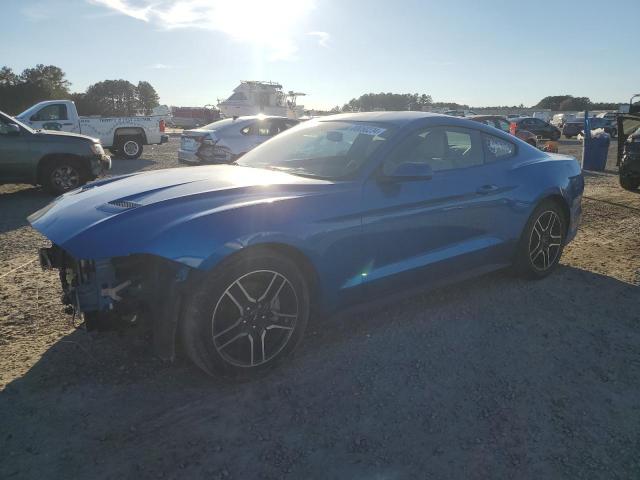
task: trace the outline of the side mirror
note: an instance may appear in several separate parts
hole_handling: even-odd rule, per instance
[[[20,133],[20,128],[18,125],[14,124],[7,124],[3,130],[4,130],[4,134],[11,136],[18,136]]]
[[[428,180],[433,177],[433,170],[428,164],[421,162],[405,162],[396,166],[396,168],[390,173],[385,175],[385,178],[392,181],[411,181]]]

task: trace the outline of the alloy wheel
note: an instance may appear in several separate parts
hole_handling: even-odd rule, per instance
[[[78,171],[74,168],[68,165],[61,165],[54,168],[51,173],[52,184],[60,191],[67,191],[78,187],[80,183],[80,176]]]
[[[529,245],[529,257],[533,266],[539,271],[544,271],[550,268],[558,258],[561,250],[562,242],[562,223],[557,213],[551,210],[547,210],[540,214],[533,226],[531,233]]]
[[[213,345],[219,355],[227,362],[238,367],[256,367],[272,360],[281,352],[290,340],[296,326],[299,314],[299,302],[294,288],[289,280],[282,274],[271,270],[256,270],[239,277],[228,286],[216,303],[211,322],[211,330]]]

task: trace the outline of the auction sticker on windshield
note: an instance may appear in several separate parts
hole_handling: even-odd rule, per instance
[[[362,125],[353,125],[347,130],[357,132],[361,134],[373,136],[377,136],[384,132],[387,129],[374,126]]]

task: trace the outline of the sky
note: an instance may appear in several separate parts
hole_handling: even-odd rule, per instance
[[[640,0],[619,0],[610,5],[597,0],[582,0],[577,2],[473,0],[268,0],[0,0],[0,64],[19,72],[38,63],[58,65],[65,71],[74,91],[84,91],[90,84],[107,79],[145,80],[154,85],[164,105],[203,106],[228,97],[241,80],[268,80],[280,82],[285,89],[309,94],[297,101],[309,108],[328,109],[368,92],[427,93],[436,101],[453,101],[479,107],[498,105],[534,105],[544,96],[567,94],[590,97],[592,101],[626,102],[632,94],[640,93],[640,64],[637,60],[637,27],[640,14]]]

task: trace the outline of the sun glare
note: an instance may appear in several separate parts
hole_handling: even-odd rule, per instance
[[[269,2],[258,0],[245,0],[241,2],[233,0],[149,0],[135,2],[131,0],[92,0],[123,14],[148,22],[155,23],[166,29],[187,28],[199,28],[226,33],[235,40],[265,47],[265,54],[271,59],[282,59],[291,58],[297,50],[293,37],[296,28],[300,22],[314,7],[314,0],[273,0]]]

